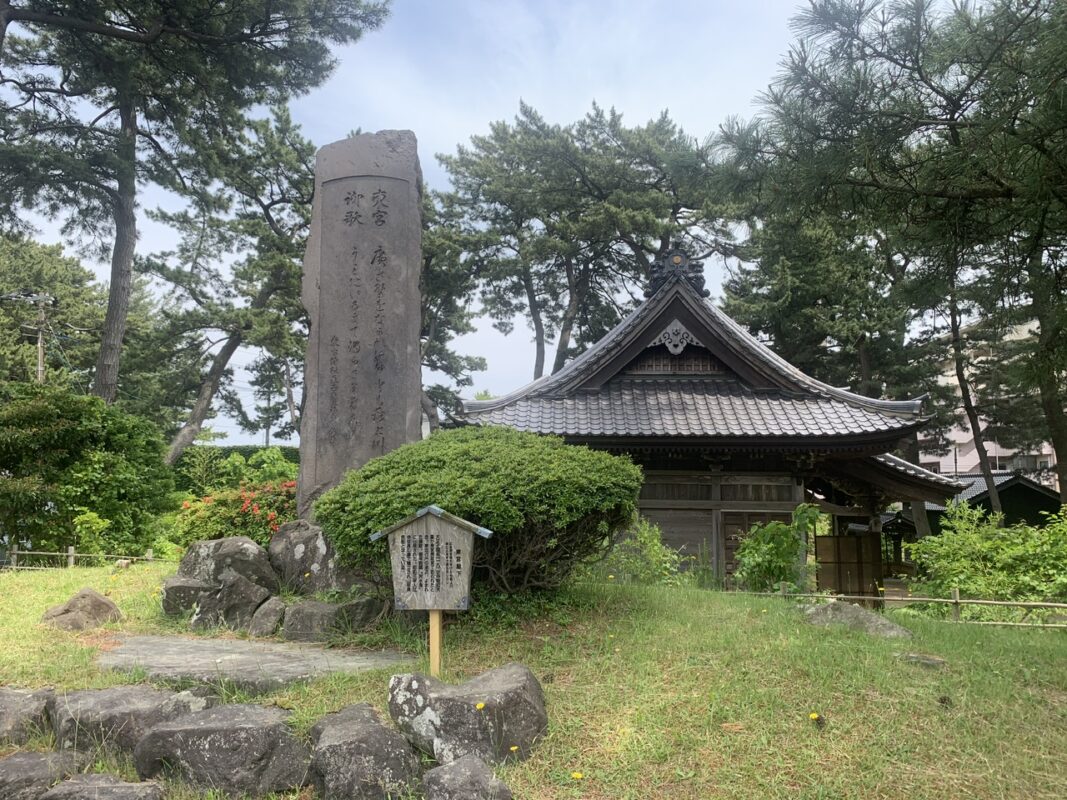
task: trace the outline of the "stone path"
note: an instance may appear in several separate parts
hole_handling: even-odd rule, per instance
[[[293,682],[302,681],[324,674],[410,667],[413,662],[411,657],[397,651],[361,651],[323,648],[316,645],[169,636],[129,636],[121,639],[118,647],[100,652],[96,663],[103,669],[126,671],[141,668],[153,679],[188,679],[208,683],[225,679],[245,690],[260,693],[271,691]]]

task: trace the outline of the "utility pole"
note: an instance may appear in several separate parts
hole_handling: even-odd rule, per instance
[[[44,331],[47,320],[44,300],[38,302],[37,333],[37,359],[36,382],[42,385],[45,381],[45,364]]]
[[[265,439],[265,447],[270,447],[270,432],[271,424],[272,402],[272,388],[269,382],[266,389],[267,393]]]
[[[36,335],[36,353],[37,357],[36,376],[36,382],[42,385],[45,381],[45,357],[44,334],[47,327],[47,308],[56,306],[56,298],[46,293],[27,290],[20,291],[0,296],[0,301],[20,302],[35,305],[38,311],[35,325]]]

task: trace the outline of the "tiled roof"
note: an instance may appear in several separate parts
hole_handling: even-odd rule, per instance
[[[953,491],[959,491],[964,484],[953,476],[948,476],[933,472],[889,453],[873,456],[872,459],[882,465],[913,478],[918,478],[928,482],[941,485]]]
[[[923,424],[922,399],[895,401],[870,398],[817,381],[786,362],[704,298],[683,277],[668,278],[654,294],[587,351],[554,375],[546,376],[493,401],[464,401],[464,417],[475,424],[500,424],[534,432],[579,436],[781,437],[801,438],[883,434],[887,444]],[[691,332],[717,357],[727,355],[752,375],[745,383],[719,377],[666,375],[629,379],[603,374],[611,364],[620,371],[637,341],[651,346],[680,310],[700,328]]]
[[[914,426],[913,418],[887,415],[833,398],[774,390],[753,390],[731,379],[674,378],[670,379],[616,379],[596,392],[578,392],[568,397],[525,396],[486,411],[468,412],[468,416],[483,424],[503,424],[520,430],[576,436],[638,436],[659,435],[693,437],[794,437],[798,438],[877,433]]]
[[[960,474],[952,476],[956,484],[965,486],[952,499],[958,501],[971,501],[989,492],[984,477],[980,474]],[[993,472],[993,480],[998,489],[1012,480],[1017,479],[1029,485],[1037,491],[1045,490],[1053,497],[1055,493],[1050,489],[1014,472],[1001,472]],[[936,511],[945,510],[946,506],[938,504],[927,502],[926,509]]]

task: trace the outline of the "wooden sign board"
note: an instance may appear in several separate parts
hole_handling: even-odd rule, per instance
[[[399,610],[468,610],[474,536],[490,537],[492,532],[446,512],[436,506],[427,506],[401,522],[372,536],[372,541],[388,536],[394,589],[394,605]]]

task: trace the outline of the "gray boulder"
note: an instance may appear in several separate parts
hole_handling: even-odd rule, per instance
[[[37,690],[23,690],[0,686],[0,743],[23,744],[35,735],[51,730],[47,711],[48,702],[55,696],[51,689]]]
[[[278,597],[271,597],[256,610],[248,627],[249,635],[255,637],[266,637],[273,636],[281,624],[286,608],[285,603]]]
[[[77,631],[97,627],[108,622],[121,621],[122,615],[116,604],[106,597],[86,586],[65,603],[48,609],[42,617],[42,621],[64,630]]]
[[[512,800],[512,794],[507,785],[495,777],[492,771],[483,760],[473,755],[467,755],[447,765],[437,767],[426,772],[423,778],[423,788],[425,800]]]
[[[169,615],[180,615],[193,610],[196,606],[201,595],[212,590],[214,586],[199,580],[178,575],[165,579],[162,591],[162,605],[164,612]]]
[[[408,795],[418,781],[419,761],[404,736],[395,730],[383,725],[374,709],[369,704],[356,704],[324,717],[310,730],[314,747],[311,764],[311,777],[321,800],[377,800]]]
[[[417,748],[431,755],[441,764],[448,764],[471,753],[490,763],[500,763],[509,757],[524,759],[528,756],[536,740],[546,730],[548,721],[542,688],[531,671],[522,664],[511,663],[482,674],[460,685],[450,685],[433,678],[417,674],[393,675],[389,688],[389,711],[397,726]]]
[[[154,781],[135,783],[128,783],[113,775],[101,774],[76,775],[70,779],[58,784],[42,796],[39,800],[163,800],[163,787]]]
[[[231,571],[266,589],[271,595],[279,593],[279,580],[271,567],[267,552],[249,537],[239,536],[197,542],[190,546],[179,565],[178,576],[193,579],[212,586],[221,584],[224,572]]]
[[[83,690],[55,696],[49,704],[49,714],[58,749],[88,750],[100,746],[104,746],[131,753],[138,742],[149,729],[161,723],[206,708],[214,703],[214,698],[199,696],[189,691],[177,692],[145,686],[120,686],[101,690]]]
[[[269,547],[270,562],[284,585],[296,593],[309,595],[321,592],[346,591],[355,588],[366,588],[368,584],[354,570],[341,566],[333,545],[324,535],[321,528],[304,520],[299,520],[282,525],[272,538]]]
[[[343,603],[329,603],[317,601],[305,601],[288,606],[285,611],[283,630],[284,639],[294,641],[325,641],[333,634],[362,628],[374,621],[383,611],[385,605],[382,601],[367,597]]]
[[[89,761],[85,755],[70,752],[53,753],[19,752],[0,760],[0,797],[4,800],[39,800],[53,785],[81,769]]]
[[[134,752],[134,763],[141,779],[154,778],[166,768],[185,781],[199,788],[220,790],[231,795],[250,794],[255,796],[296,789],[306,784],[310,754],[306,746],[293,736],[286,722],[289,714],[280,709],[253,705],[224,705],[157,725],[142,738]]]
[[[880,614],[851,603],[834,600],[824,604],[811,606],[804,610],[806,622],[814,625],[823,626],[842,625],[850,629],[885,638],[911,638],[911,632]]]
[[[271,595],[267,589],[232,571],[226,570],[222,573],[220,585],[215,589],[201,594],[190,622],[192,628],[207,628],[223,626],[236,630],[247,628],[251,623],[254,613]]]

